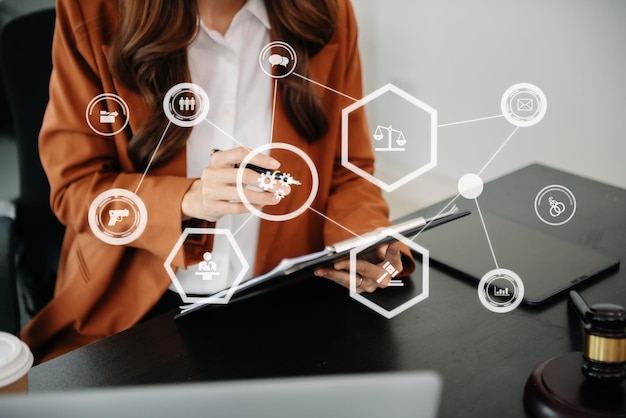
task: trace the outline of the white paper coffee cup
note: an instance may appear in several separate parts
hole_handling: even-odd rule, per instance
[[[16,393],[28,391],[28,373],[33,364],[33,356],[28,346],[18,338],[11,334],[4,332],[0,332],[0,394],[5,393]]]

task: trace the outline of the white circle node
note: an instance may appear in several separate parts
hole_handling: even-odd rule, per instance
[[[168,90],[163,100],[163,109],[166,116],[171,122],[180,127],[193,127],[203,122],[207,116],[209,111],[209,99],[207,94],[203,88],[193,83],[185,82],[177,84]]]
[[[554,184],[545,187],[538,193],[535,199],[535,211],[540,220],[546,224],[554,226],[558,226],[563,225],[571,220],[576,211],[576,200],[574,195],[571,190],[564,186]]]
[[[113,136],[123,131],[129,123],[130,114],[130,110],[127,103],[118,95],[110,93],[103,93],[93,98],[89,103],[86,109],[85,115],[87,123],[91,130],[100,135],[105,136]]]
[[[295,218],[301,214],[310,207],[317,194],[319,186],[319,176],[315,165],[311,159],[304,151],[293,145],[285,143],[270,143],[259,147],[248,154],[242,161],[239,169],[237,173],[236,184],[238,194],[241,201],[250,212],[264,220],[275,221],[287,221]],[[254,156],[270,149],[284,149],[294,153],[303,159],[309,168],[311,173],[312,181],[311,191],[306,201],[295,211],[281,215],[273,215],[262,212],[251,204],[245,195],[243,184],[243,176],[245,167],[251,160]]]
[[[547,99],[541,88],[529,83],[518,83],[508,88],[503,95],[501,101],[501,111],[506,120],[512,124],[519,127],[529,127],[534,125],[541,121],[546,114],[547,106]]]
[[[483,306],[489,310],[496,313],[506,313],[512,311],[520,305],[523,299],[525,291],[523,282],[519,276],[513,271],[503,268],[497,268],[485,274],[480,281],[478,287],[478,297]]]
[[[280,41],[273,41],[265,46],[261,51],[259,55],[259,64],[263,72],[270,77],[275,79],[287,77],[295,71],[297,63],[297,55],[294,48],[286,42]],[[273,67],[283,68],[282,72],[278,74],[274,74],[272,70]]]
[[[111,245],[125,245],[137,239],[144,231],[147,225],[147,220],[148,216],[146,206],[139,196],[129,190],[116,188],[107,190],[97,196],[92,202],[88,210],[88,223],[94,235],[102,241]]]
[[[458,190],[461,195],[467,199],[474,199],[480,196],[483,190],[484,186],[482,179],[478,175],[471,173],[469,173],[464,175],[459,179],[458,184]]]

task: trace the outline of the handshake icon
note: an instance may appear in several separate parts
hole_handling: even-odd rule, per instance
[[[121,209],[117,210],[109,210],[109,214],[110,218],[108,224],[108,226],[115,226],[117,222],[122,222],[123,218],[125,218],[129,216],[129,210],[127,209]]]

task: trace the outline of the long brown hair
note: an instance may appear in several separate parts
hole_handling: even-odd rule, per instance
[[[145,168],[153,153],[157,143],[168,124],[162,109],[162,101],[166,93],[173,85],[188,80],[187,49],[197,35],[197,0],[118,0],[119,21],[112,44],[111,59],[111,71],[125,86],[144,97],[152,114],[146,126],[134,133],[128,145],[128,153],[137,170]],[[281,40],[291,45],[298,55],[298,73],[308,77],[308,62],[332,38],[338,14],[337,0],[264,0],[270,21],[272,39]],[[299,77],[279,78],[279,92],[283,100],[288,118],[298,133],[311,142],[318,139],[328,130],[328,121],[321,102],[312,85]],[[157,166],[169,160],[181,150],[190,133],[190,129],[171,125],[168,131],[167,141],[163,142],[152,164]]]

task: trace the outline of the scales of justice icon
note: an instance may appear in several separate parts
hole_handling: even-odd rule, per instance
[[[378,125],[373,135],[373,136],[376,141],[380,141],[387,137],[387,147],[379,147],[375,148],[375,151],[403,151],[405,150],[404,146],[407,141],[402,131],[392,128],[392,125],[388,126],[389,127]],[[384,132],[384,131],[386,131],[386,136]]]

